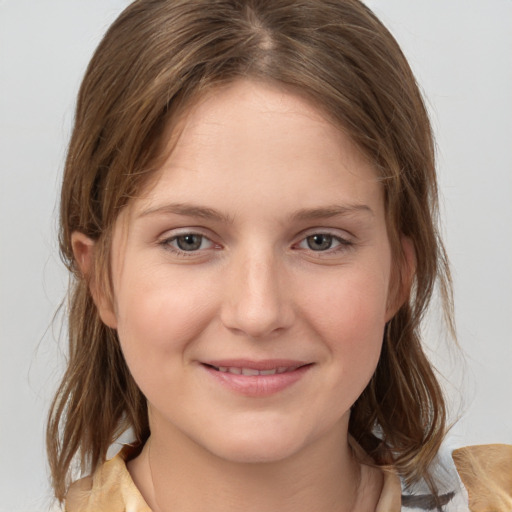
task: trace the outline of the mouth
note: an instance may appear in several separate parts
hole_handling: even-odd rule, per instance
[[[261,397],[273,395],[293,385],[302,379],[314,363],[293,360],[270,360],[260,361],[238,360],[224,360],[222,361],[214,361],[202,362],[201,365],[214,380],[231,391],[243,395],[255,397]]]
[[[263,376],[281,374],[294,371],[301,367],[307,365],[286,366],[282,366],[266,369],[259,370],[255,368],[249,367],[227,366],[218,366],[207,364],[204,365],[207,366],[217,371],[224,373],[229,373],[237,375],[252,376]]]

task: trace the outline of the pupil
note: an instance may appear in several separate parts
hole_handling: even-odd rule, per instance
[[[314,235],[307,237],[307,243],[309,248],[316,251],[326,250],[330,248],[332,243],[332,235],[319,234],[318,235]]]
[[[177,244],[179,248],[184,251],[191,251],[199,249],[201,245],[202,239],[202,235],[187,234],[189,235],[184,235],[177,237]]]

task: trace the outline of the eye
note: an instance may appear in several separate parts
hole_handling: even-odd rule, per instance
[[[305,240],[307,245],[309,249],[316,251],[323,251],[327,250],[331,248],[333,243],[333,236],[326,234],[315,234],[308,236]]]
[[[352,242],[341,237],[328,233],[313,233],[300,241],[297,248],[310,250],[316,252],[325,252],[329,251],[334,252],[345,249],[352,245]]]
[[[205,236],[197,233],[184,233],[166,239],[161,242],[165,247],[177,253],[191,253],[212,248],[215,244]]]
[[[174,241],[179,249],[185,251],[195,251],[201,249],[205,238],[201,235],[193,234],[186,234],[175,237]]]

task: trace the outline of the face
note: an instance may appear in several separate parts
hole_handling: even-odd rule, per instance
[[[334,431],[346,436],[350,408],[370,380],[379,359],[385,323],[392,314],[388,307],[391,267],[391,254],[385,221],[383,195],[374,170],[348,138],[305,99],[272,85],[241,80],[216,91],[194,106],[181,122],[179,136],[169,142],[173,148],[151,186],[120,215],[114,231],[112,268],[115,303],[111,306],[99,304],[103,320],[117,330],[129,369],[148,401],[152,431],[180,436],[222,458],[239,461],[266,461],[284,459],[328,438]]]

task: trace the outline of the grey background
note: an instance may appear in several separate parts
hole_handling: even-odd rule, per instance
[[[453,267],[459,339],[466,356],[464,361],[459,352],[447,349],[434,312],[426,330],[431,355],[446,377],[444,381],[452,403],[452,419],[462,415],[446,442],[451,446],[496,442],[512,442],[512,371],[512,227],[512,0],[379,0],[367,1],[392,31],[408,57],[427,98],[437,138],[445,238]],[[67,277],[60,263],[56,242],[57,195],[76,93],[86,65],[103,32],[128,2],[121,0],[0,0],[0,512],[47,510],[51,504],[44,451],[44,424],[49,403],[62,367],[65,342],[60,334],[62,318],[51,320],[66,290]]]

